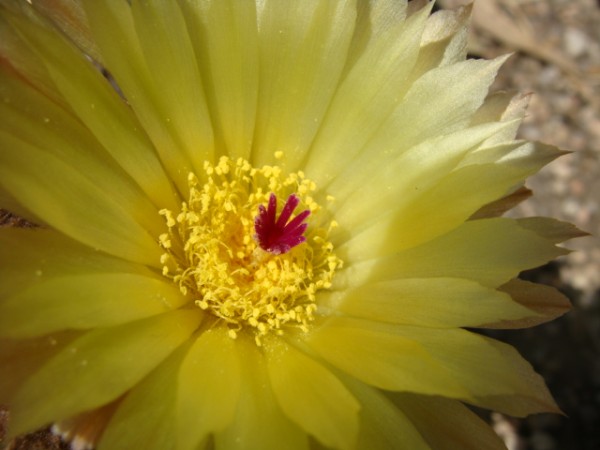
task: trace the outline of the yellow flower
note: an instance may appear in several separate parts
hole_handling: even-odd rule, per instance
[[[396,0],[229,0],[32,2],[5,0],[0,8],[0,205],[41,226],[34,229],[0,229],[0,401],[11,407],[11,437],[50,424],[78,445],[90,443],[101,449],[275,449],[502,448],[502,442],[463,403],[518,416],[557,409],[542,380],[512,348],[464,328],[532,326],[565,312],[569,303],[554,290],[515,279],[518,273],[565,253],[554,245],[578,234],[573,228],[546,218],[515,220],[499,217],[525,195],[523,180],[562,152],[547,146],[514,140],[527,98],[487,92],[504,57],[493,61],[465,60],[467,9],[430,15],[431,3]]]

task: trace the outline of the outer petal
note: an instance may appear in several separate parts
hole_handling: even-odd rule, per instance
[[[503,442],[485,422],[458,401],[446,399],[439,397],[430,397],[405,393],[391,395],[397,405],[411,420],[432,449],[441,450],[505,450],[506,448]]]
[[[291,450],[308,450],[308,440],[305,432],[292,423],[280,409],[272,392],[264,356],[249,336],[241,335],[235,340],[236,355],[239,360],[242,372],[241,377],[241,393],[236,413],[233,421],[227,429],[215,435],[215,450],[244,450],[248,449],[279,450],[283,448]]]
[[[197,326],[200,320],[200,312],[185,310],[166,314],[117,327],[94,330],[74,341],[45,365],[24,384],[15,397],[11,412],[11,432],[15,435],[37,428],[53,420],[60,420],[111,401],[132,387],[185,340]]]
[[[361,419],[359,438],[357,448],[361,449],[376,450],[404,449],[417,450],[429,450],[430,448],[409,418],[380,391],[348,377],[344,380],[360,403],[361,407],[360,415]]]
[[[101,60],[98,50],[91,36],[86,16],[79,0],[42,0],[31,3],[35,8],[51,19],[53,23],[81,49],[86,54],[98,61]]]
[[[26,81],[57,104],[64,107],[66,104],[65,100],[56,92],[56,88],[51,78],[42,61],[15,32],[4,17],[0,16],[0,63],[3,71],[11,72],[19,78]]]
[[[462,399],[487,408],[493,405],[504,411],[509,409],[514,413],[553,411],[557,409],[542,380],[512,347],[460,329],[448,330],[391,325],[352,319],[336,318],[315,330],[307,340],[311,348],[333,364],[364,382],[388,390],[411,392]],[[522,399],[522,403],[516,402],[513,409],[508,403],[508,399]]]
[[[510,360],[511,368],[511,372],[522,385],[522,390],[511,394],[491,395],[485,395],[479,398],[473,403],[479,406],[513,416],[520,417],[524,417],[532,414],[546,412],[557,413],[561,413],[561,411],[554,401],[543,379],[537,373],[533,372],[531,365],[519,355],[513,347],[491,339],[486,339],[487,343],[498,351],[502,353]]]
[[[426,72],[436,67],[441,67],[465,60],[467,56],[467,45],[470,19],[472,8],[470,4],[453,10],[439,10],[428,18],[427,25],[422,40],[419,58],[411,76],[411,81],[418,79]]]
[[[314,360],[287,344],[277,337],[266,342],[266,351],[268,371],[275,395],[281,408],[288,417],[309,433],[316,437],[325,446],[338,449],[352,449],[355,445],[359,427],[358,414],[360,405],[352,395],[332,373]]]
[[[26,340],[16,340],[0,339],[0,404],[12,405],[15,394],[31,375],[39,370],[46,362],[64,349],[67,345],[80,336],[80,332],[69,331],[54,334],[38,338]]]
[[[422,279],[403,279],[366,284],[347,291],[334,292],[320,299],[319,304],[350,316],[392,323],[430,327],[450,328],[463,327],[475,327],[495,321],[520,319],[533,320],[540,314],[512,300],[509,295],[483,286],[475,282],[463,279],[445,278],[426,278]]]
[[[240,393],[240,371],[239,362],[235,350],[235,343],[228,335],[225,327],[217,327],[200,334],[186,355],[178,374],[177,381],[178,390],[176,410],[177,434],[176,449],[197,449],[200,443],[212,433],[221,431],[227,427],[233,419]]]
[[[44,63],[55,85],[82,122],[86,125],[108,152],[132,177],[156,204],[169,205],[173,201],[170,183],[162,168],[146,135],[141,131],[141,127],[134,115],[113,87],[93,65],[76,49],[62,38],[57,33],[17,16],[10,16],[11,22]]]
[[[176,405],[178,372],[183,358],[189,346],[185,345],[176,351],[138,384],[125,396],[103,434],[97,450],[128,450],[132,449],[157,450],[169,450],[175,448],[177,434],[176,425]]]
[[[588,233],[580,230],[574,225],[554,219],[545,217],[530,217],[526,218],[522,218],[517,220],[520,226],[534,232],[538,235],[555,243],[561,243],[573,238],[582,237],[589,235]]]
[[[41,226],[45,225],[44,221],[31,212],[26,209],[13,196],[0,186],[0,209],[6,212],[10,212],[12,214],[33,224],[41,225]]]
[[[428,18],[424,32],[422,36],[418,58],[407,80],[407,84],[412,84],[426,73],[434,68],[446,66],[457,62],[464,61],[467,53],[468,26],[471,6],[450,11],[446,10],[436,12]]]
[[[161,220],[156,220],[157,208],[133,181],[105,151],[95,138],[80,122],[74,115],[59,106],[23,81],[4,71],[0,71],[0,91],[4,101],[0,105],[0,115],[4,118],[0,124],[0,130],[22,143],[29,144],[32,148],[53,155],[76,169],[83,176],[97,186],[118,204],[126,208],[136,220],[151,231],[158,233],[162,232],[162,228],[158,229],[155,225],[161,225]],[[39,173],[38,177],[48,179],[49,184],[62,184],[61,173],[46,170]],[[18,145],[14,148],[8,143],[3,148],[3,153],[9,154],[23,149]],[[36,155],[27,155],[33,160]],[[54,201],[60,203],[60,197]]]
[[[390,152],[380,158],[375,158],[375,162],[365,162],[362,172],[357,166],[352,171],[338,178],[328,187],[328,192],[338,200],[334,205],[336,219],[341,225],[354,230],[354,234],[370,225],[389,210],[393,212],[405,209],[421,195],[431,189],[453,170],[469,152],[481,145],[486,139],[507,125],[492,123],[461,130],[445,135],[424,140],[413,147]],[[348,183],[346,179],[352,179],[354,183]],[[362,186],[359,190],[354,186]]]
[[[26,286],[32,286],[38,283],[45,282],[58,277],[104,273],[117,274],[138,274],[154,278],[155,274],[145,267],[116,258],[85,246],[53,230],[36,228],[32,229],[2,228],[0,232],[0,246],[3,250],[0,254],[0,298],[6,298],[20,291]]]
[[[469,219],[472,220],[476,220],[488,218],[499,217],[503,215],[508,211],[532,196],[532,191],[521,185],[512,192],[503,197],[498,200],[489,203],[476,211]]]
[[[352,238],[344,247],[348,247],[350,259],[358,253],[364,256],[368,254],[374,255],[383,253],[390,253],[419,245],[451,230],[467,220],[481,207],[504,195],[531,173],[527,168],[516,167],[504,164],[488,163],[467,166],[456,169],[443,177],[431,186],[423,189],[418,185],[418,193],[407,196],[381,212],[372,225]],[[386,235],[385,230],[394,230],[394,239],[387,239],[379,245],[372,245]]]
[[[453,375],[441,362],[437,360],[414,337],[396,336],[388,327],[383,332],[381,328],[390,326],[371,322],[342,318],[328,320],[323,326],[314,330],[307,338],[307,342],[313,350],[327,361],[363,382],[383,389],[445,395],[456,398],[464,398],[469,397],[468,389],[455,380]]]
[[[0,144],[11,150],[0,153],[0,182],[7,191],[53,227],[93,248],[97,248],[132,261],[157,266],[161,252],[153,237],[131,216],[133,215],[72,166],[59,158],[21,141],[6,133],[0,131]]]
[[[355,0],[337,2],[310,0],[288,3],[277,0],[257,1],[258,19],[260,67],[260,82],[252,161],[255,166],[272,163],[274,151],[284,151],[289,170],[295,170],[303,160],[318,129],[337,85],[344,66],[355,23]]]
[[[392,41],[394,34],[406,19],[407,13],[407,0],[370,0],[357,2],[357,13],[356,24],[345,70],[345,75],[359,60],[363,55],[372,51],[378,47],[381,51],[384,41],[390,46],[400,43]]]
[[[505,59],[499,59],[494,61],[466,61],[430,71],[414,83],[403,99],[371,138],[363,147],[359,155],[350,161],[340,161],[338,172],[338,186],[344,180],[353,179],[353,185],[380,186],[379,192],[386,192],[385,185],[379,181],[379,173],[387,170],[390,163],[397,162],[399,154],[427,140],[465,130],[473,113],[481,106],[498,69]],[[430,156],[441,158],[445,156],[442,150],[429,147]],[[332,185],[330,194],[344,198],[336,190]],[[403,173],[411,173],[412,166],[405,166]],[[454,89],[446,89],[450,84]],[[345,167],[346,162],[351,163]]]
[[[528,328],[557,318],[569,311],[571,304],[568,298],[552,287],[532,283],[517,279],[513,279],[498,289],[510,295],[515,301],[529,309],[538,312],[537,316],[513,320],[503,320],[485,324],[483,328]]]
[[[131,274],[90,274],[86,275],[59,277],[28,287],[14,295],[0,301],[0,336],[14,338],[27,338],[65,329],[84,329],[116,325],[163,313],[179,307],[188,301],[173,284],[160,279]]]
[[[167,121],[170,117],[159,110],[155,93],[162,92],[164,88],[155,86],[149,68],[146,63],[134,25],[130,4],[125,1],[100,2],[92,0],[83,0],[82,3],[87,14],[93,36],[99,47],[105,63],[152,142],[170,178],[181,193],[187,193],[187,175],[192,166],[190,160],[184,151],[177,144]],[[164,207],[175,208],[179,205],[164,203]]]
[[[471,124],[483,123],[493,121],[510,122],[512,125],[488,140],[485,145],[490,146],[506,143],[512,141],[515,137],[522,120],[524,119],[527,107],[529,103],[530,95],[514,95],[514,93],[504,92],[500,92],[489,95],[482,106],[472,117]]]
[[[472,279],[485,286],[496,287],[507,282],[522,270],[538,266],[568,252],[563,249],[555,247],[552,243],[532,232],[523,228],[514,220],[503,218],[495,218],[467,222],[451,232],[424,244],[387,257],[352,265],[338,275],[335,281],[337,288],[349,285],[356,286],[368,280],[388,280],[402,278],[427,278],[446,277]]]

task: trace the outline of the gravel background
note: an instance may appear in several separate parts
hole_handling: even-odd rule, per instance
[[[600,450],[600,238],[600,21],[600,0],[481,0],[475,2],[470,51],[473,55],[489,58],[508,53],[515,53],[502,68],[494,88],[532,93],[528,114],[519,134],[522,138],[541,141],[574,152],[553,162],[527,182],[535,195],[515,209],[513,216],[549,215],[573,223],[592,235],[571,241],[565,245],[575,251],[557,262],[523,274],[523,278],[556,286],[569,296],[573,303],[574,309],[561,319],[533,329],[492,333],[496,337],[516,346],[544,377],[566,417],[542,414],[523,420],[516,420],[495,414],[490,419],[510,450]],[[451,8],[467,2],[459,0],[439,0],[440,7]]]
[[[528,115],[520,132],[521,137],[545,142],[574,152],[555,161],[527,182],[535,195],[513,211],[515,216],[545,215],[572,222],[592,235],[569,242],[566,246],[576,251],[556,262],[523,274],[524,278],[556,286],[568,295],[574,306],[573,311],[557,321],[533,329],[507,332],[494,332],[493,336],[515,345],[544,377],[566,416],[541,414],[520,421],[500,415],[487,416],[510,450],[600,450],[600,238],[600,64],[600,0],[478,0],[475,5],[470,54],[489,58],[508,53],[515,53],[502,68],[494,89],[533,93]],[[11,449],[30,450],[67,449],[66,445],[47,433],[38,432],[12,443]],[[452,8],[468,2],[461,0],[438,0],[437,8]],[[2,432],[6,412],[0,409],[0,448]]]

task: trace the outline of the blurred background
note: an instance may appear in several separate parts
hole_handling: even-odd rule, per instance
[[[556,286],[572,300],[574,309],[561,319],[533,329],[494,333],[492,335],[515,346],[544,377],[566,417],[542,414],[523,420],[516,420],[496,414],[488,418],[503,437],[510,450],[600,450],[600,238],[600,58],[600,0],[477,0],[474,6],[469,52],[474,57],[492,58],[507,53],[514,53],[501,70],[494,89],[531,93],[531,103],[519,136],[525,139],[542,141],[573,153],[558,159],[528,181],[527,185],[535,195],[515,209],[513,216],[550,216],[573,223],[592,235],[569,242],[565,246],[575,251],[561,260],[523,274],[523,278]],[[452,9],[470,2],[464,0],[438,0],[436,9]]]

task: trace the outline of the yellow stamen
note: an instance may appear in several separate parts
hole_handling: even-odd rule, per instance
[[[316,312],[316,291],[330,288],[333,274],[343,263],[333,253],[333,246],[328,240],[328,233],[336,224],[332,222],[323,227],[312,227],[310,223],[306,233],[306,241],[285,253],[275,255],[261,249],[254,238],[254,222],[259,206],[267,203],[272,192],[281,199],[295,193],[300,200],[299,210],[310,209],[312,221],[321,208],[311,196],[317,187],[301,172],[285,175],[279,166],[255,168],[241,158],[235,161],[223,156],[215,166],[205,162],[202,183],[193,172],[188,175],[189,197],[178,213],[164,209],[159,212],[164,217],[168,232],[159,236],[158,242],[164,252],[161,258],[163,273],[177,284],[184,295],[190,296],[198,307],[227,322],[230,337],[235,338],[243,328],[254,330],[256,342],[260,345],[260,338],[270,332],[281,334],[284,328],[292,326],[306,331]]]

